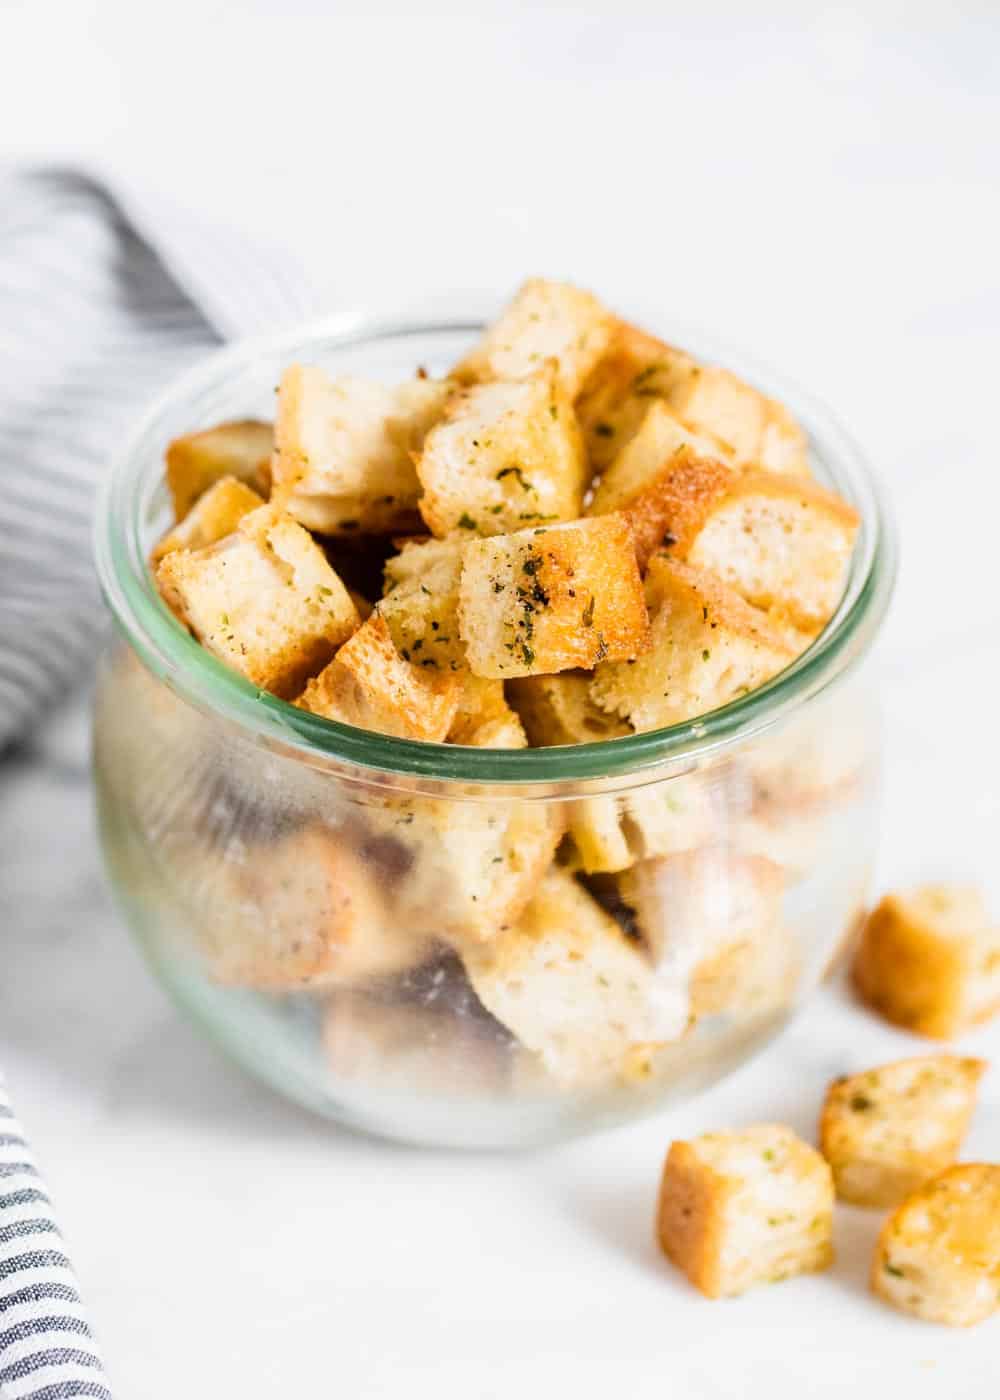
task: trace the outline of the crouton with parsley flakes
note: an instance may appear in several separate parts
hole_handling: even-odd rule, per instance
[[[637,732],[651,730],[699,717],[758,687],[791,663],[797,653],[784,634],[773,627],[767,616],[709,574],[658,554],[651,562],[646,577],[646,594],[651,620],[651,643],[632,665],[608,659],[598,666],[590,693],[599,706],[628,720]]]
[[[268,495],[271,479],[271,457],[274,441],[274,432],[271,424],[254,419],[224,423],[212,428],[177,438],[169,444],[166,454],[166,478],[173,505],[175,522],[182,521],[195,503],[214,483],[225,477],[233,477],[249,486],[265,499]]]
[[[838,1198],[853,1204],[874,1207],[894,1206],[956,1160],[975,1105],[978,1081],[988,1066],[984,1060],[941,1054],[907,1059],[837,1079],[829,1086],[820,1121],[820,1150],[833,1169]]]
[[[423,492],[419,507],[429,529],[440,538],[456,533],[471,537],[501,534],[534,525],[575,519],[581,514],[588,477],[582,442],[570,399],[560,386],[554,366],[548,365],[523,380],[492,382],[467,389],[452,400],[442,421],[430,431],[415,461]]]
[[[332,661],[315,677],[311,679],[297,702],[299,707],[327,718],[394,737],[443,743],[452,724],[458,704],[460,685],[456,675],[429,656],[425,665],[405,659],[395,647],[385,619],[376,611],[338,651]]]
[[[307,679],[321,669],[358,626],[360,617],[345,587],[307,531],[275,507],[268,504],[242,517],[235,532],[202,550],[177,549],[162,560],[155,575],[165,602],[207,650],[259,687],[287,699],[299,694]]]
[[[658,1205],[658,1238],[665,1255],[709,1298],[737,1296],[758,1283],[769,1283],[828,1268],[833,1260],[832,1230],[833,1184],[829,1165],[785,1125],[767,1124],[731,1132],[706,1133],[690,1141],[674,1141],[665,1160]]]
[[[917,888],[908,894],[891,894],[884,897],[865,923],[853,966],[853,982],[862,999],[891,1022],[932,1038],[949,1039],[992,1017],[1000,1007],[1000,927],[992,921],[979,889],[960,885],[932,884]]]
[[[315,366],[292,365],[283,373],[279,387],[273,466],[273,499],[306,528],[330,536],[389,533],[419,528],[418,500],[421,490],[411,456],[421,448],[425,435],[443,412],[454,387],[446,381],[419,378],[392,386],[350,376],[333,377]]]
[[[1000,1308],[1000,1165],[972,1163],[953,1166],[928,1182],[902,1202],[884,1224],[874,1254],[870,1279],[872,1291],[890,1305],[924,1320],[950,1326],[970,1326],[985,1320]]]
[[[527,280],[497,320],[488,327],[479,343],[452,371],[453,376],[464,383],[480,383],[500,379],[520,379],[538,370],[547,360],[557,361],[560,387],[571,400],[578,394],[586,378],[608,347],[613,329],[613,317],[592,294],[565,283],[538,278]]]
[[[470,670],[481,676],[504,678],[590,667],[604,659],[624,661],[642,655],[649,646],[649,622],[630,529],[622,516],[613,514],[557,526],[532,529],[470,543],[464,553],[458,615]]]

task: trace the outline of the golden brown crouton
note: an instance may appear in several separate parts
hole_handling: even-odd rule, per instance
[[[795,991],[799,960],[796,945],[782,918],[784,878],[780,869],[765,859],[742,856],[722,846],[706,846],[643,860],[624,872],[617,883],[621,900],[634,917],[634,926],[656,967],[690,987],[692,1013],[698,1017],[726,1012],[759,1015],[789,1004]]]
[[[151,553],[151,563],[155,563],[178,548],[199,549],[214,543],[234,531],[242,517],[265,503],[262,497],[248,486],[233,477],[224,477],[207,489],[181,521],[162,537]]]
[[[657,1227],[659,1241],[668,1258],[709,1298],[739,1295],[757,1283],[780,1281],[798,1274],[824,1270],[833,1262],[832,1215],[834,1192],[830,1168],[821,1156],[783,1125],[767,1124],[732,1132],[707,1133],[691,1141],[674,1141],[667,1155],[660,1190]]]
[[[488,943],[466,949],[461,955],[472,985],[483,1004],[528,1049],[537,1053],[549,1074],[560,1084],[583,1084],[621,1070],[631,1045],[666,1042],[683,1034],[688,1022],[686,998],[660,983],[643,958],[614,921],[570,874],[554,866],[547,874],[518,922]]]
[[[405,660],[396,648],[384,618],[377,611],[356,631],[319,675],[310,680],[297,703],[303,709],[343,723],[401,738],[443,743],[455,716],[460,692],[460,682],[450,670],[443,670],[430,657],[428,667]]]
[[[819,1123],[820,1150],[833,1169],[838,1198],[857,1205],[877,1207],[893,1206],[956,1160],[975,1105],[978,1081],[988,1066],[984,1060],[941,1054],[908,1059],[836,1079],[829,1087]]]
[[[400,923],[463,948],[471,941],[488,940],[513,923],[530,898],[552,858],[564,831],[565,817],[558,804],[530,801],[463,802],[416,797],[379,799],[374,796],[360,812],[368,834],[362,846],[382,868],[382,880],[390,909]]]
[[[470,667],[476,674],[500,678],[591,667],[602,658],[621,659],[638,656],[648,647],[649,625],[630,529],[622,516],[615,514],[473,542],[465,547],[458,616]]]
[[[500,534],[534,524],[575,519],[580,515],[587,475],[582,444],[571,401],[559,384],[551,365],[522,380],[493,382],[468,389],[454,397],[442,421],[429,432],[415,463],[424,493],[419,506],[428,527],[439,537],[458,531],[472,537]]]
[[[389,387],[376,382],[347,377],[332,378],[317,367],[293,365],[283,373],[279,389],[273,467],[273,499],[306,528],[331,536],[402,531],[418,528],[420,486],[412,459],[430,428],[443,412],[453,387],[445,381],[417,379]]]
[[[602,471],[624,449],[643,423],[652,402],[669,403],[670,394],[684,382],[696,363],[689,355],[623,321],[617,321],[608,349],[593,369],[577,402],[577,410],[592,465]]]
[[[278,991],[308,987],[350,984],[404,970],[425,958],[429,944],[386,913],[373,874],[341,834],[317,825],[300,830],[262,849],[250,848],[242,862],[220,861],[198,903],[200,945],[213,977],[221,983]]]
[[[674,412],[695,432],[712,434],[730,448],[735,466],[756,466],[764,470],[796,475],[809,475],[805,433],[784,406],[755,389],[729,370],[711,366],[695,366],[669,391],[668,402]]]
[[[989,1164],[962,1164],[943,1171],[899,1205],[883,1226],[872,1262],[871,1290],[890,1304],[921,1319],[951,1326],[971,1326],[987,1318],[1000,1307],[1000,1166]]]
[[[245,483],[264,498],[269,494],[271,475],[270,463],[274,436],[272,425],[264,422],[247,420],[220,424],[216,427],[175,439],[166,450],[166,477],[173,504],[175,521],[182,521],[197,499],[217,481],[225,477],[233,477]]]
[[[508,699],[520,717],[531,744],[537,747],[597,742],[626,735],[632,732],[629,725],[600,709],[590,697],[592,675],[587,672],[566,671],[556,675],[542,675],[512,678],[507,684]]]
[[[713,576],[662,556],[652,559],[646,576],[646,595],[651,617],[651,647],[631,665],[607,661],[599,666],[590,692],[600,707],[628,719],[636,731],[657,729],[705,714],[758,687],[787,666],[796,654],[785,638],[771,626],[766,615],[750,606]]]
[[[697,781],[681,777],[665,782],[653,783],[621,795],[598,796],[575,801],[569,806],[568,832],[572,840],[571,865],[589,874],[621,872],[641,861],[675,852],[690,850],[707,840],[712,830],[713,812],[707,792]]]
[[[979,890],[955,885],[925,885],[906,895],[886,895],[874,911],[864,927],[853,969],[854,983],[863,999],[892,1022],[931,1037],[947,1039],[991,1017],[1000,1007],[1000,928],[992,924]]]
[[[243,517],[234,533],[200,551],[182,549],[165,556],[157,571],[157,582],[165,601],[207,649],[258,686],[286,699],[298,694],[309,677],[320,669],[357,627],[359,619],[351,598],[319,547],[302,527],[274,506],[263,506]]]
[[[663,543],[679,557],[684,558],[720,500],[726,496],[736,475],[714,444],[689,432],[661,401],[652,403],[637,433],[611,463],[599,483],[587,513],[595,516],[619,509],[630,522],[641,569]]]
[[[840,601],[859,523],[858,513],[845,501],[812,481],[761,470],[748,470],[730,478],[729,486],[709,503],[696,529],[670,549],[672,554],[713,573],[751,604],[765,611],[775,610],[792,627],[810,634],[826,624]]]
[[[525,283],[498,319],[488,328],[478,345],[453,369],[454,377],[465,383],[481,383],[493,380],[522,378],[540,368],[546,361],[556,360],[561,388],[572,400],[580,390],[587,375],[606,350],[611,336],[613,318],[594,296],[569,284],[532,278]]]
[[[528,741],[519,716],[507,705],[502,681],[478,677],[467,671],[458,674],[458,706],[447,736],[449,743],[475,747],[504,748],[520,749],[528,746]]]
[[[403,655],[416,662],[430,657],[450,669],[465,666],[465,646],[459,634],[458,605],[463,545],[461,541],[424,539],[404,542],[399,553],[385,562],[385,595],[379,604],[379,612],[385,618],[395,643]]]

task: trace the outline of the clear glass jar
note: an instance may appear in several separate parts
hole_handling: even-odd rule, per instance
[[[705,358],[722,360],[789,403],[809,432],[815,473],[856,505],[863,519],[844,599],[823,635],[781,677],[711,714],[666,730],[571,747],[505,751],[416,743],[340,726],[260,692],[208,655],[162,606],[146,565],[150,545],[167,523],[162,451],[171,437],[230,417],[269,416],[280,369],[295,359],[388,379],[444,370],[469,346],[481,323],[405,324],[346,318],[220,352],[168,392],[150,412],[110,476],[97,523],[98,568],[119,635],[102,668],[95,717],[96,784],[106,861],[125,919],[154,970],[181,1007],[237,1060],[281,1092],[345,1124],[415,1143],[507,1147],[561,1138],[631,1119],[707,1085],[769,1041],[817,986],[856,926],[875,849],[879,758],[877,709],[861,668],[893,589],[894,547],[884,509],[856,448],[822,410],[782,382],[696,336],[675,336]]]

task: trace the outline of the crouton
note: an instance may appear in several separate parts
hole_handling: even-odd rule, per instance
[[[401,738],[443,743],[455,717],[461,687],[454,673],[442,670],[432,657],[426,666],[406,660],[395,647],[385,619],[376,612],[356,631],[319,675],[311,679],[296,703],[304,709],[339,722]]]
[[[458,674],[458,706],[447,736],[449,743],[475,747],[519,749],[527,747],[528,741],[519,717],[507,703],[502,681],[478,677],[465,670]]]
[[[607,350],[590,374],[576,405],[590,460],[595,469],[602,471],[620,454],[643,424],[652,402],[668,403],[671,392],[684,382],[696,364],[692,357],[625,322],[617,321]]]
[[[598,667],[590,692],[600,707],[628,719],[636,731],[652,730],[703,715],[764,684],[794,659],[795,651],[764,615],[711,575],[659,555],[650,563],[646,581],[646,595],[651,617],[651,647],[633,665],[607,660]]]
[[[719,449],[708,440],[691,434],[662,402],[652,402],[639,430],[611,463],[599,483],[586,513],[597,516],[617,509],[625,515],[632,527],[640,568],[644,568],[661,544],[668,545],[677,557],[684,558],[719,502],[726,496],[737,474],[721,458]]]
[[[1000,1165],[971,1163],[951,1167],[922,1186],[895,1209],[882,1228],[872,1261],[871,1290],[890,1304],[923,1320],[953,1326],[970,1326],[986,1319],[1000,1307]]]
[[[795,1275],[823,1270],[833,1261],[832,1229],[833,1183],[829,1165],[785,1125],[767,1124],[732,1132],[706,1133],[691,1141],[675,1141],[670,1148],[663,1171],[658,1206],[658,1238],[665,1255],[709,1298],[740,1295],[755,1284],[780,1281]]]
[[[392,915],[402,923],[462,948],[470,942],[490,939],[516,919],[533,894],[563,834],[566,819],[559,805],[533,801],[460,802],[417,797],[380,799],[374,796],[357,810],[368,832],[362,847],[382,870],[382,881]]]
[[[908,894],[886,895],[872,913],[863,930],[853,968],[854,983],[862,998],[891,1022],[933,1038],[948,1039],[989,1018],[1000,1008],[1000,928],[992,923],[979,890],[955,885],[925,885]]]
[[[532,278],[524,284],[498,319],[488,328],[479,343],[452,371],[454,377],[465,383],[481,383],[493,380],[522,378],[535,371],[548,360],[557,361],[560,387],[572,399],[577,395],[590,371],[608,348],[613,328],[613,318],[594,296],[569,284]]]
[[[719,491],[687,538],[669,547],[672,555],[713,573],[751,604],[765,611],[774,610],[792,627],[810,634],[826,624],[840,601],[860,519],[855,509],[839,497],[811,481],[760,470],[749,470],[731,477],[727,489]]]
[[[597,742],[626,735],[632,731],[629,725],[600,709],[590,697],[591,673],[566,671],[556,675],[541,675],[512,678],[506,685],[509,701],[520,717],[531,744],[537,747]]]
[[[270,490],[272,453],[274,436],[272,424],[251,420],[222,423],[214,428],[177,438],[168,446],[166,454],[166,478],[173,505],[175,522],[184,520],[197,499],[215,483],[225,477],[234,477],[266,498]]]
[[[783,872],[767,860],[742,856],[724,847],[710,846],[642,860],[624,872],[618,880],[620,898],[633,917],[633,927],[647,949],[654,966],[689,986],[692,1012],[697,1017],[723,1013],[762,1014],[787,1005],[793,997],[799,970],[798,950],[782,918]]]
[[[894,1206],[956,1160],[975,1105],[978,1082],[988,1065],[982,1060],[941,1054],[911,1058],[834,1080],[827,1091],[819,1126],[820,1150],[832,1167],[838,1198],[853,1204],[874,1207]]]
[[[528,525],[576,519],[581,513],[584,492],[588,479],[582,442],[570,399],[561,388],[551,365],[522,380],[489,383],[468,389],[454,397],[442,421],[428,433],[415,465],[424,492],[419,507],[430,531],[441,538],[457,531],[473,536],[502,534]]]
[[[755,389],[729,370],[703,365],[693,367],[672,386],[668,398],[669,406],[694,432],[710,434],[729,447],[736,467],[755,466],[765,470],[795,475],[809,475],[806,435],[784,406]]]
[[[681,777],[648,785],[618,796],[598,796],[574,801],[569,808],[568,832],[572,840],[572,865],[588,874],[621,872],[639,861],[697,847],[709,838],[713,824],[713,810],[707,793],[698,781]]]
[[[543,880],[518,922],[487,944],[467,948],[461,955],[474,990],[488,1010],[517,1037],[521,1044],[538,1055],[546,1071],[561,1085],[582,1085],[621,1069],[631,1045],[672,1041],[685,1031],[688,1019],[686,998],[656,978],[640,953],[611,918],[571,875],[554,866]]]
[[[327,663],[360,622],[346,588],[306,530],[270,504],[244,515],[234,533],[201,550],[176,550],[161,560],[155,577],[164,599],[206,649],[258,686],[286,699],[299,694],[307,679]]]
[[[234,531],[242,517],[266,502],[254,490],[234,477],[225,477],[213,484],[196,502],[181,521],[162,537],[151,553],[151,563],[155,565],[162,558],[177,549],[200,549],[216,542]]]
[[[250,848],[238,864],[231,857],[217,863],[211,878],[202,882],[203,897],[198,898],[200,947],[215,981],[273,991],[352,984],[402,971],[427,957],[429,942],[387,914],[373,874],[341,833],[314,824],[262,849]]]
[[[430,658],[451,669],[465,666],[465,646],[459,634],[458,606],[463,544],[457,540],[441,541],[429,539],[404,542],[400,553],[385,562],[385,594],[379,604],[379,612],[386,620],[394,642],[403,655],[416,662]]]
[[[466,546],[460,590],[459,619],[470,669],[478,675],[501,678],[591,667],[600,659],[622,660],[640,655],[649,645],[649,624],[630,529],[622,516],[615,514],[473,542]]]
[[[412,459],[433,423],[441,416],[453,387],[446,382],[420,378],[391,387],[354,377],[332,378],[317,367],[294,365],[284,372],[279,388],[273,467],[273,499],[306,528],[332,536],[412,530],[419,527],[418,502],[420,487]]]

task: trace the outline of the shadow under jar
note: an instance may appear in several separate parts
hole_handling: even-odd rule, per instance
[[[270,416],[279,373],[293,359],[388,380],[446,370],[475,339],[481,323],[405,324],[350,318],[221,352],[172,389],[150,412],[110,477],[96,526],[99,571],[118,635],[103,664],[95,713],[96,782],[105,858],[125,921],[177,1004],[237,1060],[280,1092],[340,1122],[407,1142],[475,1147],[518,1146],[563,1138],[633,1119],[705,1087],[765,1045],[807,999],[845,946],[863,906],[876,835],[879,753],[877,707],[861,666],[885,614],[894,575],[893,542],[881,502],[855,447],[824,412],[779,381],[696,337],[677,337],[697,354],[724,362],[791,406],[808,432],[814,474],[854,504],[863,519],[843,599],[830,624],[804,655],[770,684],[698,720],[655,732],[570,747],[505,751],[407,742],[329,722],[259,691],[204,652],[162,605],[145,561],[168,520],[162,454],[170,438],[225,419]]]

